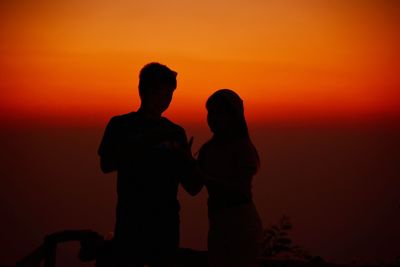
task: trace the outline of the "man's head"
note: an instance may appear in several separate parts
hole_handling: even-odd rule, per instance
[[[154,62],[148,64],[144,66],[140,72],[139,79],[139,94],[142,102],[140,106],[148,111],[161,114],[163,112],[167,109],[172,99],[173,91],[176,89],[177,83],[176,79],[177,73],[173,71],[166,66],[159,63]]]

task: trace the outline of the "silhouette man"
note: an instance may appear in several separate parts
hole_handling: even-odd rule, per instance
[[[144,66],[140,72],[139,79],[139,93],[141,101],[140,108],[135,112],[112,117],[105,130],[98,152],[100,159],[101,170],[105,173],[117,171],[117,190],[118,198],[116,212],[116,220],[114,238],[114,258],[116,266],[142,266],[146,264],[153,267],[160,266],[174,266],[179,245],[179,213],[180,207],[177,198],[177,192],[179,183],[191,195],[197,194],[201,189],[201,180],[196,174],[196,162],[193,158],[190,150],[192,140],[188,143],[184,129],[161,115],[168,107],[172,99],[173,93],[177,86],[176,73],[164,65],[152,62]]]

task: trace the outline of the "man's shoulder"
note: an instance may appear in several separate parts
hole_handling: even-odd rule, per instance
[[[123,124],[127,122],[132,122],[132,120],[135,120],[136,116],[136,112],[129,112],[131,113],[122,114],[113,116],[110,120],[110,123],[113,124]]]
[[[162,121],[166,127],[170,128],[176,131],[182,132],[184,133],[185,131],[183,127],[173,122],[167,118],[166,117],[162,117]]]
[[[106,131],[113,132],[113,133],[124,132],[131,127],[133,126],[131,125],[136,125],[135,120],[136,122],[136,116],[135,112],[131,112],[131,113],[122,114],[113,116],[109,121],[106,128]]]

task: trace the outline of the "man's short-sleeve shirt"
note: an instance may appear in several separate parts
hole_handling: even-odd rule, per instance
[[[179,205],[177,199],[177,194],[178,186],[182,173],[182,161],[181,152],[183,147],[187,141],[184,129],[163,117],[156,120],[147,119],[135,112],[113,117],[108,124],[99,148],[98,153],[104,159],[111,159],[116,163],[117,171],[117,186],[118,200],[119,204],[123,203],[136,211],[136,212],[141,210],[151,212],[164,211],[179,211]]]

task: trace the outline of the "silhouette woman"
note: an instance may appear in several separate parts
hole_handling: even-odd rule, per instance
[[[210,267],[222,267],[226,266],[245,267],[257,266],[256,258],[258,254],[261,237],[262,227],[260,219],[252,200],[251,186],[253,177],[257,172],[259,165],[259,159],[257,151],[250,139],[244,115],[243,101],[236,93],[228,89],[222,89],[211,95],[206,104],[208,114],[207,118],[210,129],[213,133],[212,138],[201,147],[198,158],[199,165],[203,173],[205,185],[209,195],[208,202],[209,226],[208,241],[209,261]]]

